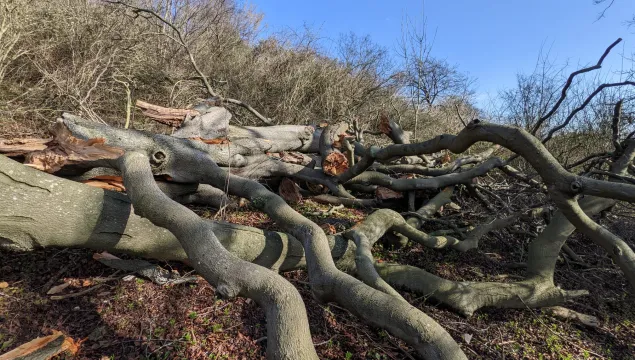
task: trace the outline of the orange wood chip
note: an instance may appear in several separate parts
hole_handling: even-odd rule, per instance
[[[230,142],[228,139],[224,138],[204,139],[198,137],[196,138],[190,138],[190,140],[194,140],[201,141],[207,144],[213,145],[222,144],[229,144]]]
[[[326,223],[319,226],[324,230],[324,232],[328,235],[332,235],[337,233],[337,231],[335,227],[331,224]]]
[[[124,192],[125,190],[123,183],[119,182],[102,181],[98,180],[86,180],[81,182],[87,185],[107,190],[120,192]]]

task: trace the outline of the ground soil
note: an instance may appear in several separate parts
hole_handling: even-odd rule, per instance
[[[8,287],[0,290],[0,354],[34,338],[58,330],[78,340],[84,340],[77,356],[61,355],[59,359],[263,359],[266,345],[265,318],[260,308],[249,299],[220,300],[215,297],[214,289],[202,279],[193,284],[160,286],[140,278],[124,281],[121,276],[82,296],[54,301],[46,293],[49,286],[67,282],[71,284],[62,294],[89,289],[101,278],[112,276],[116,271],[92,259],[93,252],[81,249],[46,249],[27,253],[0,253],[0,282],[7,282]],[[564,260],[558,264],[555,281],[565,289],[588,289],[591,295],[564,305],[568,308],[600,318],[601,327],[593,329],[572,321],[555,318],[540,309],[484,309],[467,319],[418,295],[402,292],[405,298],[437,321],[450,332],[471,359],[635,359],[635,304],[629,295],[624,277],[602,250],[580,235],[574,234],[568,244],[587,263],[584,267]],[[378,260],[418,266],[448,279],[476,281],[513,281],[521,278],[524,270],[509,265],[523,262],[530,236],[504,230],[487,235],[478,250],[463,254],[452,251],[433,251],[417,245],[409,245],[401,249],[377,246],[374,252]],[[293,271],[283,275],[300,289],[308,310],[314,343],[320,357],[326,359],[413,359],[417,356],[402,342],[383,331],[367,326],[335,304],[320,304],[311,296],[305,271]],[[220,214],[205,208],[193,208],[202,216],[276,230],[276,225],[265,215],[247,208]],[[327,231],[340,231],[363,219],[368,211],[344,209],[328,217],[309,215]],[[635,223],[627,211],[617,211],[602,220],[605,225],[635,246]],[[462,221],[480,220],[485,212],[466,202],[461,204]],[[306,215],[329,208],[306,200],[294,207]],[[158,262],[163,266],[182,273],[192,271],[182,264]],[[458,218],[458,211],[447,208],[442,215]],[[532,225],[522,225],[514,230],[539,231]],[[428,232],[439,228],[440,224],[425,225]]]

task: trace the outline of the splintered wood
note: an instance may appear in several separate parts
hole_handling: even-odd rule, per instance
[[[88,180],[80,181],[83,183],[91,186],[96,187],[107,190],[115,191],[120,192],[125,192],[125,188],[123,182],[123,178],[120,176],[100,175],[92,178]]]
[[[210,145],[227,144],[231,143],[230,142],[227,138],[219,138],[209,139],[205,139],[198,137],[194,138],[190,138],[190,140],[200,141]]]
[[[379,128],[382,133],[388,135],[392,132],[392,128],[390,122],[390,120],[386,114],[381,114]]]
[[[62,353],[67,352],[74,355],[78,352],[81,341],[76,341],[69,337],[65,336],[62,332],[56,331],[51,335],[37,338],[27,343],[23,344],[11,351],[0,356],[0,360],[25,360],[46,359],[50,359],[55,356]]]
[[[16,139],[0,140],[0,153],[5,155],[9,157],[21,156],[34,151],[39,151],[43,150],[47,148],[47,143],[53,139],[25,138],[27,139]]]
[[[283,178],[279,186],[279,194],[287,203],[294,204],[298,203],[303,199],[299,191],[299,186],[292,180],[288,178]]]
[[[349,163],[346,157],[343,153],[335,151],[327,155],[323,162],[323,171],[328,175],[335,176],[344,173],[349,167]]]
[[[31,152],[26,155],[24,164],[45,172],[53,173],[61,169],[64,165],[108,159],[116,159],[123,155],[124,151],[121,149],[105,145],[105,140],[101,138],[85,140],[79,139],[72,136],[70,131],[61,123],[56,123],[51,131],[53,133],[54,139],[47,143],[48,147],[43,150]]]
[[[187,115],[192,116],[201,115],[198,111],[190,109],[179,109],[162,107],[139,100],[137,100],[135,104],[136,107],[142,110],[142,114],[153,119],[158,122],[174,127],[178,127]]]

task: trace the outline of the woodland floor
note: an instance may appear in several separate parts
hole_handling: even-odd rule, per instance
[[[92,259],[93,251],[78,249],[48,249],[22,254],[0,252],[0,279],[10,286],[0,290],[0,354],[36,337],[50,334],[52,330],[59,330],[76,339],[85,339],[77,359],[264,359],[265,316],[253,301],[241,298],[229,301],[215,300],[213,288],[202,279],[196,284],[160,286],[143,279],[109,281],[104,286],[83,296],[55,301],[44,294],[43,286],[53,278],[55,285],[64,280],[72,284],[65,293],[94,285],[95,277],[109,277],[116,271]],[[466,319],[415,294],[403,293],[404,297],[440,323],[460,344],[470,359],[635,359],[635,304],[627,296],[625,279],[602,250],[575,233],[567,244],[592,267],[587,269],[561,261],[557,267],[556,282],[565,289],[588,289],[592,295],[564,305],[568,308],[600,318],[601,328],[591,329],[574,322],[557,319],[537,309],[485,309]],[[504,264],[522,262],[529,240],[502,231],[483,238],[480,249],[463,254],[453,251],[432,251],[415,244],[395,251],[376,247],[376,255],[379,260],[418,266],[448,279],[479,281],[513,281],[521,277],[523,269],[512,269]],[[297,286],[305,300],[312,328],[313,339],[320,357],[326,359],[407,359],[415,357],[402,342],[382,331],[366,326],[346,311],[332,304],[319,304],[310,295],[305,272],[295,271],[283,275]],[[345,209],[327,218],[308,216],[330,231],[346,229],[366,215],[362,210]],[[275,226],[265,214],[244,209],[223,215],[227,221],[275,230]],[[635,219],[619,215],[603,219],[604,224],[635,246]],[[304,214],[329,208],[307,200],[294,207]],[[184,273],[191,270],[180,264],[160,263]],[[204,208],[194,208],[201,216],[214,217],[215,213]]]

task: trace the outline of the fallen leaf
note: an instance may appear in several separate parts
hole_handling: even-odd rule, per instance
[[[6,282],[0,282],[0,289],[3,289],[8,287],[10,285]]]
[[[461,210],[461,207],[457,204],[453,202],[451,202],[445,206],[449,208],[457,211]]]
[[[470,334],[465,333],[464,335],[463,333],[463,339],[465,340],[466,344],[470,344],[471,340],[473,336]]]
[[[244,198],[240,198],[239,203],[238,203],[240,208],[242,208],[248,206],[250,202],[248,202],[250,201]]]
[[[308,189],[311,193],[322,194],[328,192],[328,188],[320,184],[316,184],[308,182],[307,181],[306,185]]]

